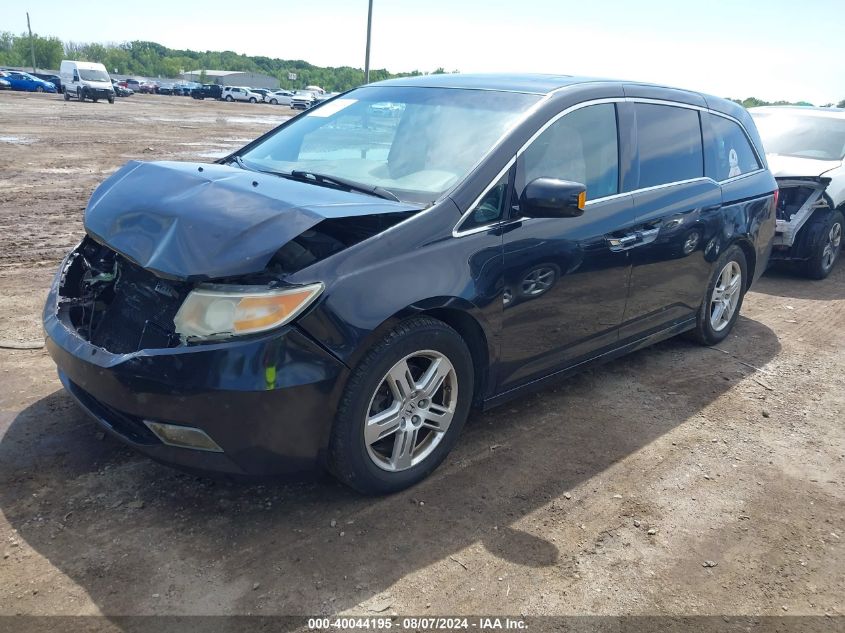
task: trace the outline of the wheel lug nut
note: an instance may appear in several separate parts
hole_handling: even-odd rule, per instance
[[[422,421],[421,420],[420,416],[416,415],[414,415],[411,419],[412,423],[414,424],[418,424]]]
[[[421,407],[425,407],[428,405],[428,401],[425,399],[423,399],[418,402],[418,406]]]

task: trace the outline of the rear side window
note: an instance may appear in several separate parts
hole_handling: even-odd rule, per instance
[[[637,103],[635,107],[639,156],[639,188],[649,187],[702,177],[704,172],[701,129],[697,110],[671,106]]]
[[[723,181],[747,173],[758,170],[761,166],[751,144],[742,128],[735,122],[720,116],[708,113],[712,137],[708,144],[706,172],[708,176],[717,181]]]

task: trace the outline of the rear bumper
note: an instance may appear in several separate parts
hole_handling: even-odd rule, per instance
[[[47,349],[58,367],[59,377],[70,395],[111,434],[156,460],[192,469],[261,476],[312,472],[318,468],[326,446],[340,390],[347,377],[348,368],[293,326],[266,336],[241,341],[113,354],[88,343],[57,318],[55,286],[49,295],[44,318]],[[200,428],[222,448],[222,452],[211,452],[166,445],[144,425],[144,420]]]

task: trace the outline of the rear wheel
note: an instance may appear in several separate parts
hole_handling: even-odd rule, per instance
[[[709,282],[704,300],[697,316],[696,327],[691,333],[694,339],[705,345],[714,345],[726,339],[732,330],[739,315],[747,284],[747,263],[745,255],[741,248],[735,245],[727,249],[719,258],[714,269],[714,273]]]
[[[474,373],[471,356],[465,343],[458,333],[443,322],[427,317],[415,317],[402,323],[374,345],[352,373],[339,406],[330,441],[329,468],[341,481],[363,493],[382,494],[404,489],[424,479],[441,463],[454,445],[468,415],[473,393]]]
[[[45,92],[44,91],[44,88],[41,86],[37,86],[36,88],[36,92],[41,93]]]
[[[233,101],[233,97],[231,95],[227,95],[225,98],[225,99],[227,102],[231,102]]]
[[[818,280],[826,278],[832,270],[841,252],[842,247],[843,229],[845,225],[845,220],[841,211],[833,211],[823,221],[823,226],[816,244],[814,245],[812,254],[806,265],[805,273],[809,278]]]
[[[271,99],[270,103],[273,105],[278,105],[278,100],[276,99]]]
[[[64,99],[65,101],[69,101],[70,99],[70,95],[66,90],[64,93]]]

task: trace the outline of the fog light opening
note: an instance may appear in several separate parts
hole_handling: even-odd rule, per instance
[[[144,424],[166,445],[197,450],[215,452],[223,452],[223,449],[202,430],[194,427],[174,425],[147,420],[143,420]]]

